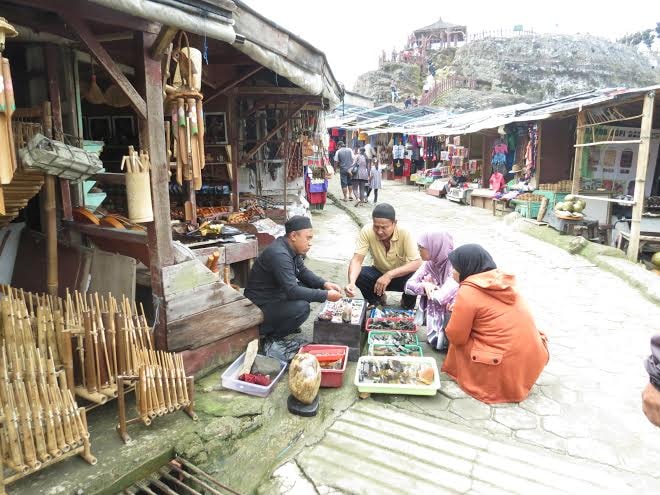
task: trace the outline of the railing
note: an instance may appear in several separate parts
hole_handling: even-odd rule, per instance
[[[515,37],[528,36],[538,34],[531,30],[496,29],[494,30],[485,30],[480,32],[474,33],[469,33],[467,37],[467,43],[482,40],[488,38],[510,38]]]
[[[465,88],[472,89],[476,88],[476,80],[467,78],[447,78],[435,82],[435,84],[432,89],[422,95],[420,99],[420,105],[429,105],[439,96],[446,92],[456,88]]]

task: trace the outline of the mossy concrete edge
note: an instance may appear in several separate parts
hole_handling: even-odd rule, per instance
[[[615,248],[587,241],[585,247],[575,254],[582,256],[600,268],[615,275],[633,287],[640,291],[641,294],[656,305],[660,305],[660,297],[655,293],[649,290],[649,286],[629,273],[608,262],[608,258],[616,258],[626,261],[633,268],[636,264],[626,260],[625,256],[623,252]],[[569,252],[572,252],[570,245],[576,236],[562,235],[557,231],[548,227],[538,226],[522,221],[515,221],[515,228],[526,234],[548,243],[552,244]]]

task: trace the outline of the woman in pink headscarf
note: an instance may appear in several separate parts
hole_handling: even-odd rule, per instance
[[[450,314],[448,308],[454,300],[459,286],[452,277],[452,266],[448,258],[454,247],[452,236],[445,232],[424,233],[418,240],[418,245],[421,257],[425,262],[409,280],[404,290],[408,294],[421,296],[420,301],[420,309],[426,313],[427,341],[437,350],[445,350],[448,342],[444,334],[444,329],[449,319]]]

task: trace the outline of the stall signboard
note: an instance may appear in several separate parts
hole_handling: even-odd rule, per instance
[[[635,182],[636,169],[639,145],[635,143],[617,143],[617,141],[627,141],[640,139],[640,128],[634,128],[610,126],[596,126],[591,133],[589,129],[585,134],[585,142],[604,141],[612,141],[612,143],[585,148],[583,167],[583,176],[587,184],[595,184],[600,188],[606,189],[617,195],[633,195]],[[650,155],[645,192],[646,196],[650,195],[653,184],[651,180],[654,176],[660,142],[660,130],[653,130],[651,137]]]

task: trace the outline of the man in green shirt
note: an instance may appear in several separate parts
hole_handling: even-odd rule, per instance
[[[401,306],[407,309],[412,309],[416,301],[416,296],[403,293],[407,281],[417,269],[421,266],[422,262],[415,239],[407,230],[398,227],[394,208],[386,203],[382,203],[374,208],[372,215],[372,225],[367,225],[361,230],[353,257],[349,265],[348,274],[348,284],[345,289],[348,296],[355,297],[358,288],[367,302],[372,306],[377,305],[385,294],[386,290],[402,292]],[[362,267],[366,254],[371,254],[373,261],[373,266]]]

